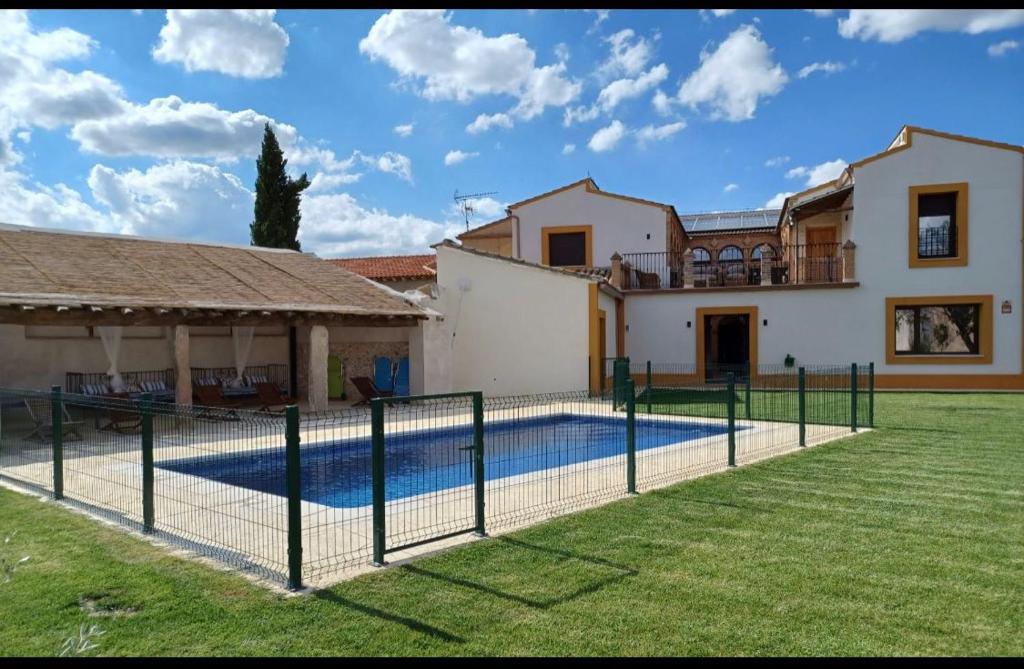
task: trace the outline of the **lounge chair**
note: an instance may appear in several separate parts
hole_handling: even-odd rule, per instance
[[[25,438],[36,436],[41,442],[52,438],[53,432],[52,407],[52,400],[45,398],[26,398],[23,402],[34,424],[34,428]],[[66,406],[62,406],[63,422],[62,421],[63,435],[65,439],[72,434],[77,440],[84,440],[77,429],[83,425],[82,421],[76,421],[72,420]]]
[[[352,377],[351,380],[353,384],[362,396],[361,400],[352,405],[355,406],[367,405],[371,399],[379,397],[386,398],[394,397],[393,391],[383,391],[379,389],[369,377],[362,376],[360,377]]]
[[[219,385],[211,385],[199,384],[194,387],[195,393],[201,405],[215,408],[240,408],[242,403],[228,400],[224,395]]]
[[[256,388],[260,404],[259,411],[280,412],[286,407],[295,402],[289,396],[282,394],[279,388],[272,383],[266,382],[261,382],[256,384]]]

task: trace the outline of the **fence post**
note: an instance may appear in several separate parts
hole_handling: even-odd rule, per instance
[[[646,364],[646,388],[647,410],[647,414],[652,414],[652,365],[649,359]]]
[[[874,428],[874,411],[875,389],[875,379],[874,362],[869,362],[869,390],[868,425],[870,428]]]
[[[53,475],[53,497],[57,500],[64,498],[63,489],[63,409],[62,390],[61,386],[55,385],[51,387],[51,415]]]
[[[798,369],[798,406],[799,420],[799,446],[803,447],[806,446],[806,374],[804,366]]]
[[[727,405],[728,427],[728,466],[732,467],[736,467],[735,420],[736,407],[735,396],[735,376],[733,372],[727,373]]]
[[[485,529],[485,482],[484,459],[484,428],[483,395],[481,391],[473,392],[474,440],[474,472],[476,536],[481,537],[487,536]]]
[[[851,432],[857,432],[857,405],[858,401],[857,397],[858,393],[858,379],[857,364],[852,362],[851,369],[850,395],[851,397]]]
[[[745,365],[746,378],[745,389],[745,415],[747,420],[752,419],[751,400],[751,368],[750,363],[748,360]]]
[[[384,441],[384,406],[382,398],[375,398],[370,400],[371,412],[372,446],[372,496],[373,566],[381,567],[386,564],[384,559],[385,549],[385,496]]]
[[[636,451],[635,434],[635,384],[631,376],[626,380],[626,401],[627,405],[626,426],[627,433],[626,446],[626,463],[627,493],[631,495],[637,494],[636,490],[635,469],[636,465],[635,456]]]
[[[154,469],[152,395],[148,392],[142,394],[140,404],[141,417],[142,463],[143,530],[148,533],[154,530]]]
[[[299,429],[299,411],[297,405],[289,405],[286,410],[286,472],[288,519],[288,587],[292,590],[298,590],[302,588],[301,568],[302,564],[301,497],[301,478],[300,471],[301,465],[299,448],[300,444]]]

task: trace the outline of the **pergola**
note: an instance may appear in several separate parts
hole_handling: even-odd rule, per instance
[[[177,403],[190,404],[192,396],[189,345],[189,326],[285,326],[308,329],[308,345],[307,378],[306,397],[311,410],[327,409],[328,326],[409,326],[427,318],[427,313],[392,292],[314,255],[284,250],[159,240],[104,234],[79,233],[0,225],[0,323],[39,326],[163,326],[172,328]]]

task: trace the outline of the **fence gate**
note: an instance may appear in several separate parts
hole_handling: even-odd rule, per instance
[[[481,391],[449,394],[371,399],[372,448],[373,565],[385,565],[385,554],[468,533],[484,536],[484,473],[483,400]]]

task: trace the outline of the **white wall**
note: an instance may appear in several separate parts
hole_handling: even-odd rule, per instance
[[[452,350],[452,387],[454,391],[480,390],[489,395],[528,394],[586,389],[588,385],[589,281],[546,270],[439,246],[437,252],[441,312],[445,314],[444,327]],[[463,292],[459,288],[460,283],[469,289]]]
[[[612,253],[648,252],[664,252],[666,248],[666,213],[660,207],[632,202],[586,191],[584,183],[576,187],[517,208],[512,212],[519,217],[519,248],[522,259],[537,263],[542,262],[542,244],[541,227],[592,225],[593,266],[609,266]]]
[[[615,357],[616,353],[616,299],[603,291],[599,291],[598,296],[598,309],[606,311],[605,328],[606,347],[604,357]]]

